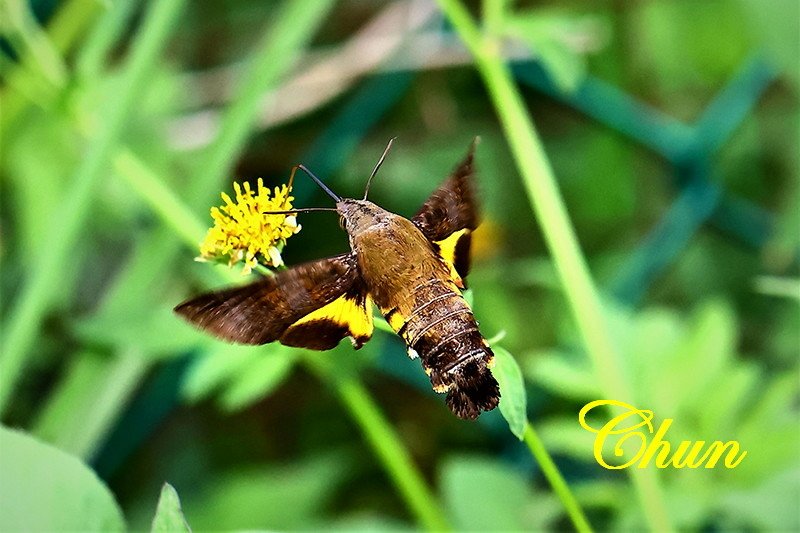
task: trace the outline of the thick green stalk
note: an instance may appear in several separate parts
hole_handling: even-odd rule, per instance
[[[120,91],[104,120],[104,126],[90,145],[86,154],[70,181],[70,188],[63,202],[61,211],[53,217],[53,230],[48,241],[42,243],[42,252],[32,265],[32,272],[24,287],[10,316],[8,329],[4,339],[0,379],[0,417],[6,408],[14,388],[26,365],[28,356],[54,288],[59,283],[61,271],[77,238],[91,205],[91,194],[124,130],[124,126],[136,109],[135,105],[146,85],[148,73],[159,59],[159,55],[175,23],[183,5],[181,0],[169,2],[155,2],[151,4],[142,27],[135,41],[129,62],[124,73]]]
[[[501,55],[501,43],[495,36],[483,35],[459,0],[437,0],[475,59],[476,66],[487,88],[514,156],[533,210],[536,215],[552,257],[575,321],[604,393],[608,397],[632,400],[632,392],[625,378],[625,369],[619,360],[603,314],[600,296],[596,290],[562,199],[553,172],[526,106]],[[639,494],[645,515],[651,529],[665,531],[671,528],[663,501],[662,491],[655,472],[648,470],[627,469]]]
[[[531,453],[537,461],[544,475],[563,504],[567,513],[579,533],[587,533],[593,531],[581,508],[551,457],[529,421],[525,430],[524,439]]]

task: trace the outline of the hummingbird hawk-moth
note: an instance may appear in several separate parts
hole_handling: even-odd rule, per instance
[[[461,292],[470,266],[469,257],[471,233],[479,223],[474,183],[474,141],[466,156],[449,177],[428,199],[410,220],[386,210],[366,199],[369,185],[362,200],[339,198],[306,168],[301,166],[334,200],[350,242],[350,252],[293,267],[248,285],[204,294],[179,305],[174,310],[197,326],[225,340],[256,345],[278,341],[285,345],[318,350],[332,349],[346,336],[357,350],[370,339],[373,331],[372,304],[376,304],[391,327],[406,343],[410,358],[419,358],[435,392],[447,393],[446,403],[455,415],[464,419],[475,419],[483,411],[492,410],[499,404],[499,385],[490,372],[494,356]],[[391,141],[369,179],[377,172],[390,146]]]

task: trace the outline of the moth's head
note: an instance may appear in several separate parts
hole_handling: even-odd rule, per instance
[[[343,199],[337,203],[337,209],[340,214],[342,227],[350,234],[357,233],[365,230],[372,226],[380,224],[386,220],[386,210],[367,200]]]

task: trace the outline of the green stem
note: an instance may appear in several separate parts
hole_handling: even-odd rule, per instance
[[[481,13],[484,26],[487,32],[494,35],[500,32],[504,23],[508,9],[508,0],[483,0],[481,4]]]
[[[331,384],[370,444],[406,503],[421,525],[430,531],[452,530],[443,514],[437,499],[414,464],[401,439],[383,415],[363,384],[353,375],[339,376],[316,357],[310,356],[305,359],[309,367],[313,370],[325,381]]]
[[[43,252],[32,265],[32,271],[10,316],[8,330],[5,337],[0,376],[0,416],[2,416],[18,380],[27,364],[27,358],[55,287],[60,281],[60,274],[91,207],[91,195],[95,184],[104,173],[109,156],[121,137],[125,125],[135,111],[137,102],[145,88],[150,70],[156,62],[183,5],[181,0],[169,2],[156,2],[152,3],[133,47],[129,63],[123,76],[121,90],[105,118],[103,129],[90,145],[84,158],[70,181],[71,187],[64,199],[61,211],[53,217],[59,223],[53,227],[48,241],[42,243]]]
[[[462,4],[457,0],[437,0],[473,56],[478,70],[487,88],[514,156],[533,210],[537,217],[584,344],[602,388],[607,397],[632,400],[632,391],[624,377],[626,372],[618,357],[603,315],[601,300],[593,282],[562,199],[551,167],[533,122],[508,68],[501,57],[501,41],[482,34]],[[672,530],[663,501],[662,491],[655,471],[628,469],[637,490],[650,528],[659,531]]]
[[[587,533],[593,531],[581,508],[563,477],[529,421],[526,427],[524,435],[524,439],[531,453],[541,468],[544,475],[561,501],[567,513],[578,532]]]

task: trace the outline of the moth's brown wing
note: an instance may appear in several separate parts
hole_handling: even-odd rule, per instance
[[[355,255],[351,253],[303,264],[246,286],[227,289],[202,295],[177,306],[175,311],[197,326],[225,340],[256,345],[280,340],[283,344],[321,350],[333,348],[343,338],[349,335],[360,344],[368,340],[372,332],[371,310],[367,309],[369,303],[358,270]],[[369,312],[368,324],[361,316]]]
[[[474,140],[465,158],[442,185],[434,191],[419,211],[411,220],[434,245],[437,252],[452,268],[454,280],[459,286],[463,286],[462,280],[468,274],[470,266],[469,256],[471,239],[471,233],[479,224],[478,208],[474,186],[474,151],[476,143]]]

